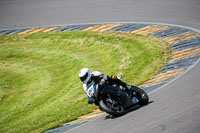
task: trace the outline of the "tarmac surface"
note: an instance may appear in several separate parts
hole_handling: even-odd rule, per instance
[[[55,0],[0,0],[0,29],[26,28],[29,27],[38,27],[71,24],[87,23],[118,22],[152,22],[174,24],[186,26],[195,28],[200,29],[200,7],[200,0]]]
[[[152,22],[159,23],[165,23],[190,27],[197,31],[200,31],[200,0],[148,0],[144,1],[138,0],[83,0],[85,1],[77,0],[76,1],[70,0],[67,1],[63,0],[54,1],[56,0],[0,0],[0,29],[28,28],[29,27],[56,26],[68,24],[93,23],[135,22],[144,22],[148,23]],[[111,118],[106,115],[100,117],[87,123],[68,131],[69,132],[84,132],[91,133],[89,132],[102,133],[112,132],[119,133],[124,132],[131,133],[135,132],[142,133],[161,133],[159,132],[168,133],[200,133],[200,103],[199,105],[200,97],[200,62],[198,61],[195,66],[193,66],[182,75],[157,90],[154,90],[150,95],[151,103],[147,106],[140,108],[121,117]]]

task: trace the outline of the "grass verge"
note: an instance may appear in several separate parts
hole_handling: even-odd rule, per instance
[[[64,123],[75,119],[81,115],[91,112],[96,107],[87,104],[87,98],[82,88],[82,85],[78,77],[78,73],[81,68],[86,67],[90,68],[92,71],[96,70],[109,75],[122,75],[124,81],[130,84],[138,85],[149,79],[151,77],[168,61],[171,50],[167,43],[159,39],[139,35],[115,32],[85,32],[77,31],[75,32],[59,32],[39,33],[23,35],[8,35],[0,36],[0,132],[21,132],[42,132],[54,127],[61,125]]]

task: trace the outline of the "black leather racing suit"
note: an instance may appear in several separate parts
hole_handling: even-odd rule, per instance
[[[111,86],[113,84],[115,84],[119,85],[123,87],[124,91],[128,92],[133,86],[129,85],[125,83],[119,79],[117,78],[113,79],[111,75],[111,77],[105,74],[103,74],[99,72],[96,71],[92,73],[91,76],[91,81],[92,81],[96,84],[102,84],[104,82],[109,82],[111,84],[110,86],[106,86],[106,89],[103,90],[103,93],[112,94],[112,95],[120,97],[121,100],[124,101],[123,99],[126,99],[125,93],[122,93],[122,91],[116,88]],[[88,103],[91,104],[94,102],[94,99],[93,99],[89,97],[88,98]],[[86,92],[87,90],[87,85],[85,84],[84,83],[83,87]],[[136,90],[134,91],[137,91],[137,87]]]

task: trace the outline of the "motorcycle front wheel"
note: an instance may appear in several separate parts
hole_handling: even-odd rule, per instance
[[[122,106],[118,104],[113,102],[112,99],[104,99],[100,101],[99,104],[100,109],[111,115],[116,116],[120,116],[124,114],[124,110]]]

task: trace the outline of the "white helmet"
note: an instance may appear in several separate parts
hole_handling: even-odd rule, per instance
[[[88,68],[84,68],[80,70],[79,75],[80,79],[83,83],[88,84],[86,83],[90,80],[91,76],[91,73],[89,69]]]

